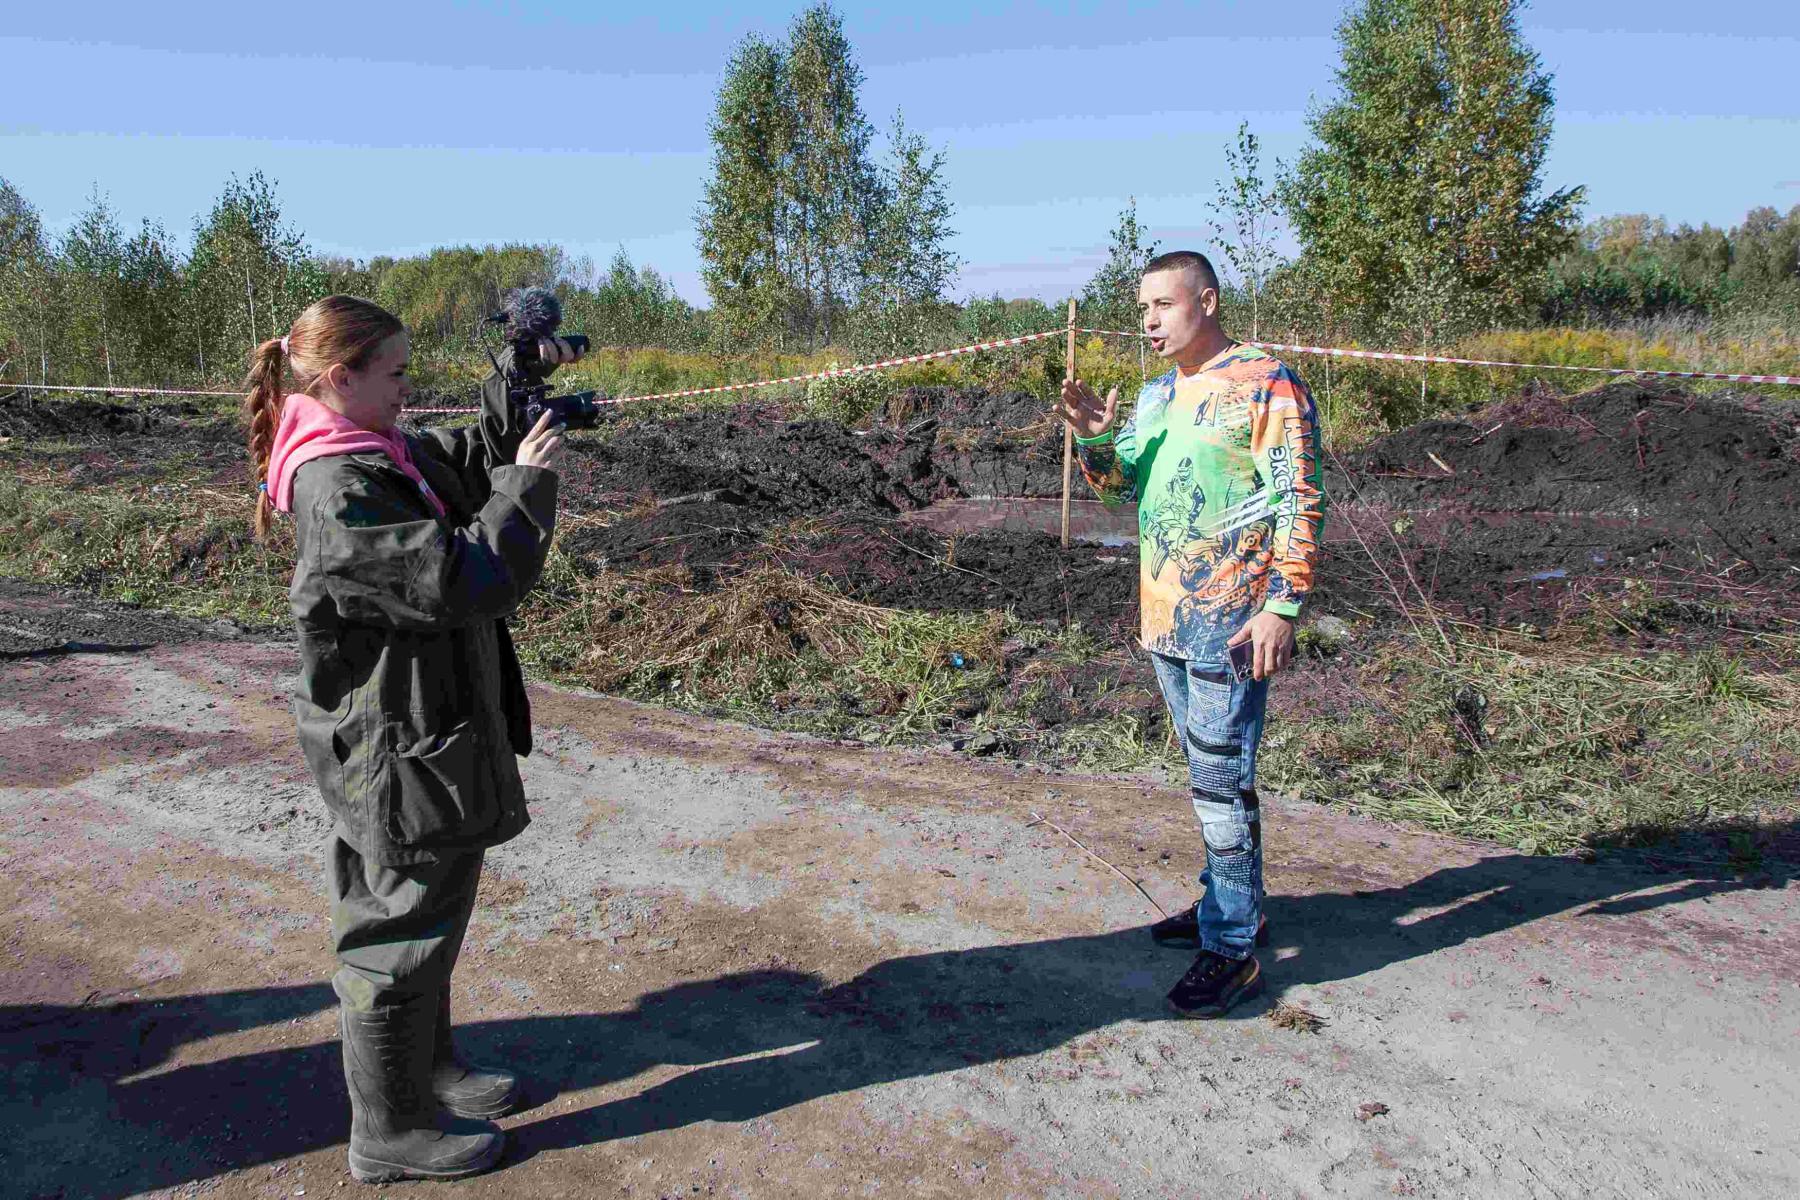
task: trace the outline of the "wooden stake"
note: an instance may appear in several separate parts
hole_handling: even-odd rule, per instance
[[[1072,425],[1065,421],[1061,526],[1061,545],[1066,550],[1070,544],[1070,527],[1074,440]],[[1066,347],[1066,379],[1072,382],[1075,378],[1076,328],[1076,301],[1072,298],[1068,301]]]

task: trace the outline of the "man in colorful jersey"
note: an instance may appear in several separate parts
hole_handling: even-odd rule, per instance
[[[1170,993],[1169,1004],[1180,1016],[1215,1017],[1262,986],[1254,946],[1265,942],[1261,834],[1254,772],[1270,677],[1288,664],[1295,648],[1294,625],[1312,584],[1324,517],[1316,410],[1307,388],[1282,362],[1230,338],[1220,326],[1218,278],[1205,255],[1179,250],[1151,260],[1138,289],[1144,330],[1157,354],[1175,368],[1143,387],[1130,418],[1116,432],[1117,388],[1102,400],[1079,379],[1064,382],[1062,412],[1077,436],[1083,475],[1108,504],[1135,498],[1139,506],[1141,630],[1176,730],[1181,731],[1193,801],[1207,851],[1201,896],[1190,909],[1150,927],[1158,944],[1200,949],[1196,961]],[[1254,677],[1240,682],[1229,664],[1231,646],[1249,645]]]

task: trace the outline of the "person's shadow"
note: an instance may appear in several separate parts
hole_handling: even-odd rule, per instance
[[[527,1077],[532,1104],[670,1066],[691,1068],[620,1100],[516,1124],[507,1160],[709,1120],[742,1122],[826,1095],[1043,1052],[1122,1021],[1164,1019],[1163,994],[1186,965],[1186,956],[1152,946],[1141,926],[1101,934],[892,957],[837,985],[801,971],[762,970],[688,983],[650,994],[625,1011],[480,1022],[458,1027],[471,1058],[506,1062]],[[272,1050],[159,1071],[176,1045],[317,1013],[335,1002],[322,984],[93,1007],[30,1006],[0,1010],[0,1056],[11,1080],[0,1118],[13,1131],[7,1171],[27,1195],[119,1196],[170,1186],[344,1142],[348,1121],[336,1042]],[[1725,869],[1682,872],[1683,884],[1638,866],[1504,855],[1375,891],[1270,898],[1276,953],[1263,955],[1270,991],[1230,1015],[1240,1020],[1265,1013],[1284,987],[1348,978],[1557,913],[1641,911],[1742,887],[1786,882],[1784,873],[1747,881]]]

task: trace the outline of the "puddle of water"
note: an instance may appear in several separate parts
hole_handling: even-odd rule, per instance
[[[943,534],[957,534],[981,531],[1041,532],[1056,536],[1061,531],[1061,502],[1060,498],[975,497],[940,501],[923,510],[903,515],[902,520],[921,525]],[[1138,519],[1135,505],[1122,505],[1112,508],[1092,499],[1071,501],[1070,516],[1070,541],[1113,547],[1133,547],[1138,541]]]

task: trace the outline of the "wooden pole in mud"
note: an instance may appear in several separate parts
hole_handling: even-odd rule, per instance
[[[1065,421],[1061,523],[1061,545],[1066,550],[1070,544],[1070,526],[1074,436],[1072,426]],[[1066,380],[1075,380],[1076,328],[1076,301],[1072,298],[1068,301],[1066,345]]]

